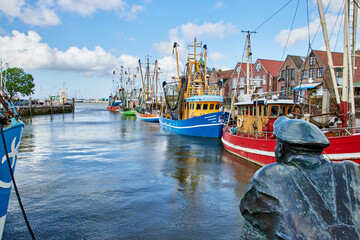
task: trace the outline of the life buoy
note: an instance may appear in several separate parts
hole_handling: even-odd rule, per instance
[[[240,129],[242,126],[244,118],[243,117],[239,117],[237,123],[237,125]]]

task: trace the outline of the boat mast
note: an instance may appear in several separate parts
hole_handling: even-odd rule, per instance
[[[158,88],[158,62],[156,59],[155,64],[154,74],[155,78],[155,95],[154,93],[155,97],[155,110],[157,110],[158,103],[157,90],[158,92],[157,86]]]
[[[318,5],[318,9],[320,16],[322,28],[323,36],[324,34],[324,39],[326,47],[327,54],[329,67],[330,67],[330,72],[334,89],[336,101],[336,102],[341,108],[341,104],[338,90],[335,73],[333,63],[333,61],[330,48],[328,34],[325,19],[323,7],[322,2],[322,0],[317,0]]]
[[[350,41],[349,36],[349,1],[345,0],[344,15],[344,44],[343,65],[344,66],[343,73],[343,87],[342,96],[343,118],[343,127],[347,126],[348,115],[348,111],[349,89],[349,65],[351,61],[349,61],[349,53],[350,49],[349,42]]]
[[[249,91],[250,85],[250,65],[249,60],[250,62],[250,56],[253,54],[250,51],[250,34],[252,33],[256,33],[256,31],[242,31],[243,33],[246,32],[247,34],[247,58],[246,75],[246,94],[248,94],[251,92]]]
[[[358,10],[359,0],[355,0],[354,2],[353,0],[350,10],[350,16],[352,16],[352,29],[351,38],[352,36],[351,43],[351,52],[349,56],[349,60],[351,65],[350,72],[350,97],[351,109],[353,124],[353,133],[355,133],[356,120],[355,119],[355,110],[354,89],[354,84],[353,86],[354,78],[355,57],[356,51],[356,42],[357,28],[358,14]]]
[[[204,70],[205,68],[204,72],[205,76],[204,74],[204,89],[207,90],[208,90],[207,77],[207,46],[206,43],[203,47],[204,51]]]
[[[147,55],[147,62],[146,77],[147,81],[146,92],[147,100],[149,100],[149,89],[150,79],[150,75],[149,60],[149,55]]]
[[[177,70],[178,81],[181,87],[180,75],[179,70],[178,55],[177,47],[179,46],[176,41],[173,46],[173,48],[175,51],[176,58]]]
[[[141,76],[142,86],[143,91],[145,91],[145,86],[143,76],[141,64],[141,60],[139,58],[138,64],[139,62],[139,67]]]

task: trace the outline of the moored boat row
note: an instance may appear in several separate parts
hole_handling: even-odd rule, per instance
[[[163,82],[163,91],[162,104],[159,112],[157,101],[158,97],[149,98],[149,71],[147,66],[147,84],[143,84],[144,91],[139,93],[142,99],[134,112],[139,120],[151,122],[158,122],[163,129],[180,134],[199,137],[221,138],[224,148],[234,155],[262,166],[275,162],[275,156],[274,152],[276,144],[275,136],[273,134],[273,124],[281,116],[292,118],[299,118],[316,123],[310,114],[304,114],[301,105],[305,98],[300,95],[290,99],[289,94],[279,93],[257,93],[250,83],[257,80],[251,79],[248,71],[247,75],[247,83],[246,94],[234,94],[231,107],[231,112],[223,110],[224,99],[219,90],[209,87],[209,78],[206,65],[207,46],[194,40],[193,45],[189,46],[191,50],[188,55],[185,74],[181,75],[177,64],[178,75],[169,82]],[[324,149],[323,155],[328,159],[334,161],[341,161],[347,159],[360,163],[360,131],[353,127],[342,124],[342,128],[321,129],[332,145]],[[348,121],[343,116],[348,115],[347,108],[342,108],[346,110],[336,116],[343,120]],[[174,43],[174,51],[177,59],[177,43]],[[339,118],[333,118],[335,123]],[[320,116],[328,115],[327,112]],[[248,37],[248,45],[251,39]],[[157,69],[157,63],[154,68]]]

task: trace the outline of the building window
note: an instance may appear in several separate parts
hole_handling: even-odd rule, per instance
[[[263,75],[263,85],[266,85],[266,75]]]
[[[323,68],[317,68],[317,75],[315,76],[319,77],[323,77]]]
[[[257,80],[255,80],[253,85],[257,86],[255,87],[260,87],[261,85],[261,76],[255,76],[255,79]]]
[[[239,86],[240,88],[244,88],[244,85],[245,79],[246,78],[242,77],[241,76]]]
[[[308,70],[302,70],[302,78],[308,78]]]
[[[261,69],[261,64],[259,62],[256,66],[256,72],[259,72]]]
[[[353,95],[357,96],[360,96],[360,88],[354,88],[355,90],[354,89],[355,94]]]
[[[285,78],[285,70],[282,70],[281,76],[281,80],[284,80]]]
[[[315,68],[310,68],[309,71],[309,78],[315,79]]]
[[[291,80],[294,80],[295,78],[295,69],[291,69]]]
[[[232,81],[232,88],[235,89],[236,87],[236,82],[237,78],[233,78]]]
[[[310,66],[314,66],[315,64],[315,56],[310,56],[310,61],[309,62]]]

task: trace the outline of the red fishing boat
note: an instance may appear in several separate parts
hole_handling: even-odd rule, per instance
[[[240,96],[239,101],[233,104],[237,109],[236,123],[224,127],[222,141],[225,149],[235,155],[262,166],[275,162],[275,156],[274,152],[276,144],[276,140],[273,134],[273,125],[275,121],[279,116],[284,115],[290,118],[301,118],[316,124],[318,123],[319,118],[327,119],[327,128],[324,128],[324,122],[318,125],[329,140],[331,145],[323,150],[323,156],[332,161],[351,160],[360,164],[360,129],[355,127],[355,109],[353,84],[355,60],[353,58],[356,50],[354,44],[350,50],[350,45],[345,47],[343,57],[342,87],[341,100],[338,89],[338,85],[334,69],[332,57],[328,41],[325,20],[321,1],[318,1],[319,10],[327,52],[328,62],[333,88],[331,91],[335,97],[336,103],[331,111],[314,114],[309,109],[306,114],[301,107],[301,103],[305,98],[299,93],[300,99],[295,100],[278,99],[277,97],[283,95],[271,93],[267,95],[263,93],[255,93],[251,88],[249,70],[247,73],[247,94]],[[349,2],[345,1],[345,19],[347,27],[350,21],[356,23],[358,19],[349,20],[349,16],[354,16],[347,10],[356,8],[358,6],[349,7]],[[349,32],[346,28],[344,36],[348,36],[348,39],[343,41],[350,41]],[[248,47],[250,43],[250,37],[248,32]],[[331,106],[325,104],[323,95],[323,106]],[[356,27],[351,33],[356,34]],[[312,106],[309,102],[307,106]]]
[[[279,116],[284,115],[291,118],[295,117],[299,108],[294,106],[293,100],[277,99],[256,99],[256,94],[254,99],[249,99],[246,101],[236,103],[238,114],[236,124],[224,127],[222,141],[225,149],[231,153],[237,156],[262,166],[275,162],[275,156],[274,152],[276,144],[276,140],[273,134],[273,125],[275,121]],[[328,137],[331,145],[324,149],[323,155],[330,160],[335,161],[339,161],[347,159],[360,163],[360,130],[353,134],[345,135],[346,131],[342,128],[323,129],[324,134]]]
[[[139,59],[139,66],[141,75],[142,85],[143,87],[140,94],[139,101],[139,105],[135,109],[135,113],[138,119],[143,121],[150,122],[159,122],[159,118],[160,108],[158,101],[159,96],[158,95],[158,63],[156,59],[154,66],[153,78],[151,80],[150,73],[149,56],[147,57],[146,78],[144,82],[144,80],[141,66],[141,62]]]

